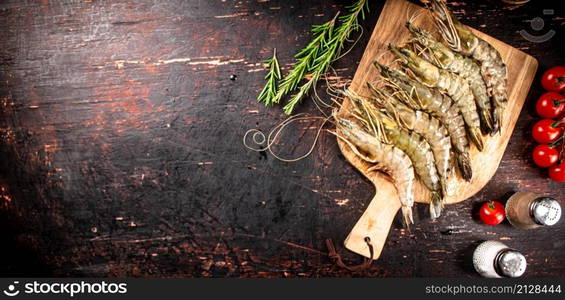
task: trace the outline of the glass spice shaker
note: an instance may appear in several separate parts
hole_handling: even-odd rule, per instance
[[[561,206],[554,198],[544,197],[528,192],[517,192],[509,198],[506,204],[506,216],[511,225],[517,228],[529,229],[544,226],[551,226],[557,223],[561,216]]]
[[[473,264],[476,270],[481,276],[489,278],[516,277],[523,275],[526,269],[527,262],[525,257],[519,252],[498,241],[485,241],[476,248],[473,254]]]

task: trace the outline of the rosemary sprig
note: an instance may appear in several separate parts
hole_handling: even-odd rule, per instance
[[[316,87],[317,82],[329,69],[330,65],[340,54],[344,47],[345,42],[347,41],[351,33],[359,28],[358,18],[360,14],[364,20],[364,10],[369,7],[367,0],[359,0],[348,8],[349,14],[339,17],[340,24],[335,31],[330,33],[332,36],[320,53],[320,55],[314,59],[314,63],[309,73],[305,77],[309,78],[307,82],[300,86],[298,92],[293,95],[283,109],[286,114],[291,114],[296,106],[308,93],[311,89]]]
[[[331,20],[321,25],[314,25],[312,28],[313,40],[304,48],[295,55],[297,62],[287,76],[283,78],[277,87],[277,82],[281,78],[279,70],[277,79],[277,71],[273,70],[275,63],[278,70],[278,63],[275,56],[270,60],[265,61],[269,64],[270,71],[265,78],[267,82],[264,88],[258,97],[258,101],[263,102],[267,105],[280,103],[284,97],[298,88],[297,92],[293,94],[283,109],[286,114],[291,114],[298,103],[309,93],[311,89],[316,88],[317,83],[330,68],[331,63],[339,58],[345,44],[352,32],[359,28],[359,14],[363,20],[366,8],[368,11],[368,0],[357,0],[353,5],[346,7],[348,14],[340,17],[337,15]],[[303,79],[308,80],[300,86],[299,85]],[[337,22],[341,23],[336,27]]]
[[[336,18],[335,18],[321,25],[315,25],[311,28],[315,38],[304,48],[295,55],[297,63],[287,76],[282,81],[279,87],[279,89],[275,97],[272,101],[274,103],[279,103],[284,96],[296,89],[298,85],[305,75],[311,71],[314,62],[326,46],[328,42],[332,37],[333,32],[335,25]]]
[[[274,99],[277,92],[277,82],[281,79],[281,75],[280,68],[278,60],[276,56],[276,47],[273,51],[273,55],[271,59],[268,59],[263,62],[268,65],[269,71],[265,78],[267,82],[261,92],[258,96],[257,100],[260,102],[264,102],[265,106],[273,104],[272,100]]]

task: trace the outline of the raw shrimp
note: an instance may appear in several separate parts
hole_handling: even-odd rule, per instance
[[[451,49],[464,55],[469,56],[476,60],[480,63],[482,76],[492,97],[493,105],[493,133],[500,131],[500,124],[502,120],[502,114],[507,101],[507,68],[500,54],[492,45],[475,35],[468,27],[464,25],[450,12],[445,3],[437,0],[431,0],[431,10],[439,31],[441,35]]]
[[[422,83],[430,87],[438,88],[446,92],[457,104],[465,121],[470,138],[480,151],[484,150],[480,127],[480,123],[475,102],[474,97],[466,80],[450,72],[436,67],[426,60],[418,56],[413,52],[407,49],[389,45],[390,50],[398,57],[405,66],[409,68]]]
[[[379,90],[369,83],[367,83],[375,98],[371,98],[376,101],[378,106],[384,108],[388,115],[404,127],[421,135],[427,140],[431,147],[434,156],[436,168],[440,176],[440,181],[443,194],[446,196],[451,194],[451,189],[448,185],[448,178],[452,169],[452,147],[449,133],[444,125],[436,118],[425,112],[418,110],[414,110],[396,98],[402,94],[393,95],[384,90]]]
[[[451,50],[446,46],[434,38],[430,33],[407,22],[406,26],[420,45],[424,47],[424,51],[427,55],[428,61],[432,62],[436,66],[454,73],[466,79],[474,96],[478,110],[481,123],[481,128],[483,133],[488,134],[493,131],[493,125],[492,110],[490,100],[485,83],[481,75],[481,71],[479,65],[472,59],[463,56]]]
[[[460,113],[459,107],[455,104],[451,98],[442,94],[438,91],[427,87],[417,81],[410,78],[401,72],[376,62],[373,64],[379,71],[383,79],[389,83],[389,87],[393,89],[394,93],[406,93],[408,97],[399,97],[405,104],[416,110],[421,110],[429,113],[439,119],[448,130],[453,148],[457,155],[457,164],[461,174],[461,177],[468,181],[472,178],[472,170],[469,152],[469,144],[466,136],[464,120]]]
[[[363,129],[356,123],[351,120],[339,117],[335,111],[333,115],[336,122],[337,131],[336,135],[346,143],[354,153],[367,162],[375,164],[370,170],[380,170],[390,175],[394,181],[402,206],[402,211],[404,222],[407,227],[413,222],[412,208],[414,203],[414,189],[415,175],[412,162],[408,156],[402,151],[391,144],[384,143],[376,137]]]
[[[367,123],[374,123],[383,128],[384,135],[391,142],[410,157],[416,174],[421,181],[431,193],[430,204],[430,212],[431,218],[436,218],[440,216],[442,207],[443,200],[440,181],[435,164],[433,153],[431,147],[424,137],[415,132],[411,132],[402,128],[392,119],[382,112],[372,104],[362,98],[358,98],[352,101],[357,107],[357,111],[365,112],[358,117],[367,121]],[[349,99],[355,98],[350,96]]]

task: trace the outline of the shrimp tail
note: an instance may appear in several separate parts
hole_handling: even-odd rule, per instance
[[[401,211],[402,209],[403,220],[406,227],[407,228],[409,228],[410,224],[414,224],[412,207],[406,206],[402,206]]]
[[[472,177],[472,169],[470,159],[468,153],[458,153],[457,158],[457,164],[459,169],[461,173],[461,177],[466,181],[470,181]]]
[[[452,196],[454,192],[453,189],[454,188],[452,184],[446,179],[447,180],[443,180],[442,187],[442,192],[444,196]]]
[[[442,194],[446,196],[451,194],[449,193],[448,188],[447,178],[442,177],[441,182],[440,180],[441,190]]]
[[[430,215],[432,219],[434,219],[438,218],[441,214],[441,213],[443,206],[443,201],[441,196],[439,192],[432,191],[431,195],[430,210]]]
[[[469,136],[471,140],[476,146],[479,151],[482,151],[484,148],[484,146],[481,133],[480,128],[468,128],[468,130]]]
[[[480,109],[479,112],[481,128],[482,132],[486,134],[491,133],[494,131],[495,127],[495,121],[493,121],[499,117],[494,114],[496,113],[490,114],[492,113],[488,110],[484,109]],[[497,111],[496,109],[495,112]]]
[[[495,134],[500,132],[500,124],[502,116],[503,109],[502,108],[495,105],[493,108],[492,116],[493,122],[493,129],[491,132],[491,136],[495,135]]]

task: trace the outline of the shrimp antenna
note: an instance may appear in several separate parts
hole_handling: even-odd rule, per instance
[[[374,135],[376,137],[382,142],[384,143],[391,144],[387,137],[385,133],[384,126],[380,120],[381,116],[378,110],[366,98],[361,96],[350,90],[348,90],[348,97],[356,98],[356,100],[359,105],[360,110],[362,111],[359,117],[365,119]]]
[[[414,100],[410,95],[409,93],[405,91],[400,89],[396,89],[393,93],[392,95],[401,102],[408,104],[411,106],[418,105],[416,106],[421,107],[417,101],[414,101]]]
[[[352,152],[359,157],[363,158],[364,160],[371,161],[371,159],[366,156],[367,155],[362,154],[356,146],[346,138],[339,134],[336,129],[336,131],[327,131],[330,132],[332,134],[334,134],[338,139],[342,140],[345,144],[349,146]],[[338,117],[334,115],[334,118],[337,119]]]
[[[413,44],[414,50],[418,56],[422,57],[423,58],[428,61],[432,62],[433,64],[437,66],[441,66],[442,65],[436,55],[434,55],[432,50],[427,46],[421,44],[421,43],[418,42]]]
[[[379,123],[378,119],[374,117],[367,101],[363,100],[361,102],[364,114],[367,118],[367,120],[375,136],[379,138],[382,136],[382,131],[380,130]]]
[[[378,108],[383,108],[384,106],[382,99],[380,97],[380,90],[376,89],[378,88],[369,82],[366,83],[366,84],[371,93],[373,97],[372,99],[375,100],[376,104],[380,107]]]
[[[407,19],[409,23],[414,23],[414,21],[420,17],[424,12],[425,11],[420,9],[420,10],[412,12],[413,13],[407,12],[407,15],[408,13]]]
[[[384,143],[389,144],[391,143],[385,133],[384,125],[382,121],[382,118],[386,115],[383,115],[381,111],[375,108],[372,104],[368,103],[367,102],[366,108],[368,113],[376,127],[377,131],[377,135],[376,136],[380,141]]]
[[[388,51],[381,51],[375,59],[374,61],[376,62],[381,61],[384,56],[388,54],[390,54],[390,52]]]
[[[365,119],[367,122],[370,128],[376,136],[378,132],[378,131],[372,119],[368,113],[366,106],[366,104],[363,98],[351,89],[349,89],[345,90],[345,96],[354,102],[358,109],[358,111],[356,111],[362,115],[359,115],[360,119]]]
[[[399,88],[399,85],[395,82],[389,78],[383,78],[385,88],[390,88],[392,89]]]
[[[416,91],[416,88],[414,87],[412,87],[410,93],[410,98],[415,100],[420,107],[422,107],[423,106],[423,102],[419,95]]]
[[[388,100],[390,95],[389,93],[381,89],[376,88],[375,86],[368,82],[367,81],[367,85],[369,88],[373,97],[371,99],[380,110],[388,114],[389,114],[390,107],[389,109],[390,104]]]
[[[268,134],[267,136],[258,129],[251,129],[246,132],[243,137],[243,144],[247,149],[258,152],[269,151],[270,154],[277,159],[284,162],[293,162],[301,160],[310,155],[313,151],[325,124],[329,121],[329,117],[306,116],[303,114],[296,114],[286,119],[273,128]],[[272,146],[276,143],[281,133],[290,124],[296,121],[315,120],[320,119],[323,121],[317,130],[314,140],[309,150],[304,154],[295,158],[284,158],[275,153]],[[247,141],[249,135],[253,144],[249,145]]]
[[[457,51],[461,51],[461,43],[460,38],[457,32],[455,27],[455,23],[458,22],[453,16],[443,1],[436,0],[432,0],[431,5],[427,5],[430,11],[438,29],[442,37],[448,44],[451,48]]]
[[[388,116],[394,119],[397,123],[401,124],[403,123],[401,120],[395,105],[390,102],[393,96],[386,91],[387,90],[378,89],[373,85],[371,83],[367,83],[368,86],[373,96],[372,100],[377,103],[378,108]]]
[[[381,99],[379,100],[386,104],[384,104],[385,109],[387,114],[390,118],[394,119],[397,124],[401,124],[403,126],[407,125],[406,124],[400,117],[397,107],[398,103],[396,101],[398,101],[394,94],[390,94],[388,91],[382,90],[377,90],[376,92],[380,98]],[[395,101],[396,103],[396,104],[391,103],[391,101]]]

